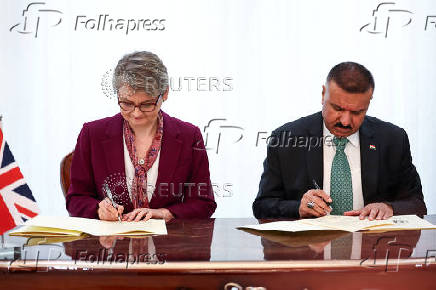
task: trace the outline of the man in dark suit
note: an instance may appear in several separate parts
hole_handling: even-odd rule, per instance
[[[374,89],[374,81],[370,72],[362,65],[351,62],[345,62],[332,67],[322,91],[322,111],[286,124],[275,130],[270,137],[258,194],[253,204],[253,211],[256,218],[303,218],[324,216],[328,213],[342,215],[359,215],[361,219],[367,217],[371,219],[386,219],[393,215],[408,214],[426,215],[426,208],[423,198],[420,178],[412,162],[408,137],[404,130],[390,123],[366,115]]]

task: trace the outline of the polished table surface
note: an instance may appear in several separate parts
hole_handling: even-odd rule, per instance
[[[80,239],[67,241],[52,240],[45,238],[30,238],[3,236],[0,255],[0,271],[4,277],[0,285],[26,289],[57,289],[61,286],[66,289],[76,289],[82,287],[88,289],[140,289],[144,287],[160,289],[223,289],[227,284],[227,289],[232,289],[230,285],[237,287],[264,287],[268,289],[390,289],[407,289],[413,286],[418,289],[436,289],[436,230],[415,230],[374,233],[363,232],[351,233],[337,231],[294,233],[262,233],[237,229],[238,226],[268,222],[264,220],[248,219],[208,219],[204,220],[175,220],[167,224],[168,235],[141,237],[102,237],[88,236]],[[424,217],[436,225],[436,214]],[[337,288],[339,282],[343,287]]]

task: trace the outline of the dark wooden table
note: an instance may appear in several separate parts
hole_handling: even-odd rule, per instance
[[[206,220],[176,220],[167,225],[168,235],[136,238],[98,237],[91,236],[72,241],[53,241],[42,238],[31,239],[6,236],[0,254],[1,289],[214,289],[257,289],[248,287],[262,287],[269,289],[436,289],[436,230],[410,231],[396,231],[380,233],[348,233],[335,231],[319,233],[270,233],[262,236],[258,232],[238,230],[238,226],[263,222],[255,219],[210,219]],[[436,225],[436,216],[431,215],[424,217]]]

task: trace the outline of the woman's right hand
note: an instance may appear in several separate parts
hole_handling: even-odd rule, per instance
[[[117,209],[113,207],[109,199],[105,198],[99,203],[98,214],[100,220],[113,221],[114,221],[118,220],[118,216],[122,216],[123,210],[124,212],[124,207],[119,205]]]

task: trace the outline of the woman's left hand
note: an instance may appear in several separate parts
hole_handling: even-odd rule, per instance
[[[167,222],[174,218],[172,214],[168,209],[164,208],[157,209],[145,208],[139,208],[135,209],[131,212],[123,215],[122,221],[146,221],[150,219],[150,218],[163,219]]]

